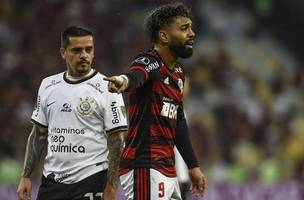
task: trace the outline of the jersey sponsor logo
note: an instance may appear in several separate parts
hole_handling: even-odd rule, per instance
[[[174,70],[175,71],[173,72],[182,73],[182,68],[180,67],[175,67]]]
[[[60,174],[56,174],[54,180],[59,183],[63,182],[62,181],[70,176],[71,176],[71,174],[65,173],[58,173]]]
[[[80,115],[81,114],[82,116],[86,116],[92,114],[94,110],[93,109],[94,106],[96,106],[96,102],[94,98],[90,97],[86,97],[84,98],[80,98],[80,101],[76,108],[76,109]]]
[[[169,81],[169,77],[166,77],[163,82],[168,85],[170,84]]]
[[[53,101],[53,102],[47,104],[46,106],[48,107],[55,103],[57,101]]]
[[[150,59],[147,57],[140,57],[136,59],[135,62],[138,63],[145,65],[148,65],[150,63]]]
[[[184,88],[184,84],[182,80],[183,79],[178,79],[178,86],[181,92],[182,95]]]
[[[38,95],[36,104],[35,109],[35,113],[36,111],[35,116],[36,117],[37,117],[39,113],[41,106],[41,99],[40,95]]]
[[[66,139],[66,134],[74,134],[78,135],[85,134],[85,133],[84,129],[79,129],[67,127],[68,128],[63,128],[53,127],[55,128],[51,128],[50,131],[52,134],[53,135],[49,135],[49,140],[50,144],[49,147],[51,152],[68,153],[85,153],[86,150],[84,146],[80,145],[75,145],[71,143],[65,143]]]
[[[121,113],[122,113],[125,118],[126,116],[126,111],[125,106],[120,106]]]
[[[116,124],[120,122],[121,118],[120,120],[120,115],[118,109],[117,105],[116,107],[117,102],[115,101],[114,100],[111,104],[111,108],[113,117],[112,124]]]
[[[153,62],[155,63],[151,63],[147,66],[145,68],[146,71],[149,72],[158,68],[159,68],[159,66],[158,62]]]
[[[167,102],[163,102],[163,106],[160,114],[165,117],[167,117],[171,119],[177,119],[177,111],[179,106],[173,103]]]
[[[72,111],[71,106],[72,108],[71,104],[67,103],[64,103],[62,107],[64,107],[59,111],[62,112],[71,112]]]
[[[52,80],[51,83],[46,86],[45,89],[48,89],[49,87],[54,86],[60,83],[61,81]]]
[[[88,82],[90,83],[86,83],[95,89],[102,94],[103,92],[99,87],[101,86],[99,85],[101,84],[97,83],[94,85],[95,84]]]
[[[54,144],[50,145],[50,148],[51,152],[66,153],[85,153],[85,147],[81,145],[74,145],[70,143],[68,144],[64,144],[60,143],[58,144]]]
[[[50,129],[51,131],[51,133],[58,134],[77,134],[77,135],[81,134],[85,134],[85,130],[84,129],[70,128],[71,127],[63,128],[54,127]]]

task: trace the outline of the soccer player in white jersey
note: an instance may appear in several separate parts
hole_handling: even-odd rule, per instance
[[[94,56],[94,37],[91,31],[82,27],[70,26],[62,32],[60,53],[66,63],[67,71],[43,79],[39,89],[36,106],[31,119],[33,126],[27,142],[23,173],[17,191],[19,200],[30,199],[32,183],[30,178],[39,159],[44,158],[43,173],[37,199],[42,200],[78,200],[117,199],[118,169],[124,133],[127,129],[127,123],[123,99],[121,95],[107,92],[107,81],[103,80],[104,76],[96,71],[91,67]]]

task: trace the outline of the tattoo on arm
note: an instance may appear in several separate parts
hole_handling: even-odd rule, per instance
[[[109,134],[107,141],[108,145],[109,153],[108,158],[109,162],[109,166],[107,176],[107,180],[108,184],[113,185],[111,186],[117,187],[119,182],[118,177],[118,171],[120,159],[121,152],[123,147],[124,137],[124,132],[121,132],[117,133]]]
[[[34,170],[35,166],[39,160],[43,158],[42,157],[44,150],[46,150],[47,142],[47,129],[39,127],[38,126],[34,124],[31,132],[29,136],[27,141],[25,159],[24,164],[24,168],[22,174],[23,177],[30,177]]]

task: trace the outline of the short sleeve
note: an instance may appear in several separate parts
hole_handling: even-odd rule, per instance
[[[121,94],[112,93],[108,93],[108,95],[105,107],[104,106],[105,111],[104,116],[105,129],[107,133],[127,130],[127,122],[126,111],[123,99]]]
[[[47,127],[48,125],[46,114],[45,104],[44,100],[45,101],[43,82],[42,82],[39,88],[36,104],[31,118],[32,122],[33,122],[42,126]]]

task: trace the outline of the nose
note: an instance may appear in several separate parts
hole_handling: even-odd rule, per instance
[[[87,58],[88,56],[88,54],[85,50],[84,48],[80,53],[80,58]]]
[[[193,29],[190,28],[189,31],[189,36],[190,38],[194,38],[195,36],[195,31],[194,33]]]

